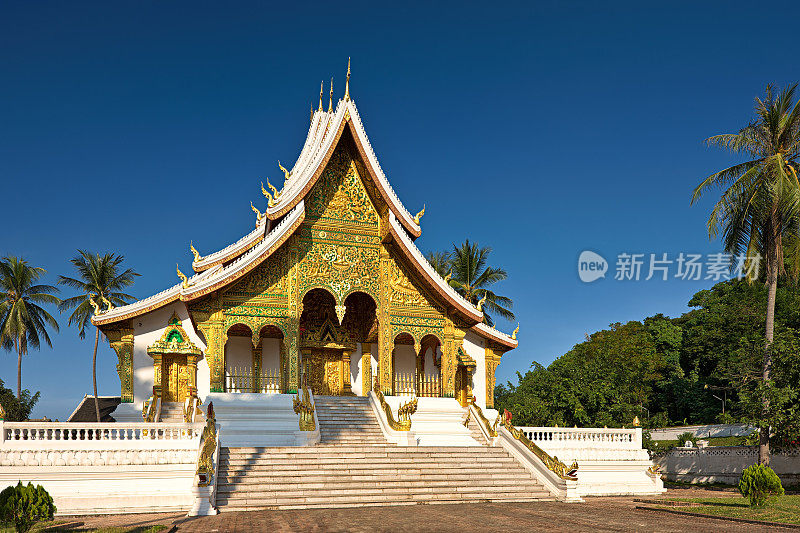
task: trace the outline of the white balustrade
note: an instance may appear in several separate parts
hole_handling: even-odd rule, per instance
[[[551,455],[557,456],[564,462],[594,460],[642,460],[648,458],[647,452],[642,447],[642,439],[641,428],[570,428],[548,427],[517,427],[524,433],[527,438]]]
[[[124,423],[120,422],[102,423],[36,422],[8,422],[0,421],[0,450],[15,449],[62,449],[66,450],[89,449],[95,450],[148,449],[196,449],[204,424],[182,423]]]

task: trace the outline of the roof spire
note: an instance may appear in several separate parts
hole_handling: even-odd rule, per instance
[[[328,113],[332,113],[332,107],[333,87],[333,78],[331,78],[330,90],[329,95],[329,104]]]
[[[318,112],[322,112],[323,110],[323,106],[322,102],[323,94],[323,89],[324,83],[325,82],[321,81],[319,100]]]
[[[313,106],[313,102],[310,106],[310,120],[313,124],[313,117],[314,113]]]
[[[347,101],[350,99],[349,92],[349,81],[351,73],[350,66],[350,57],[348,57],[348,65],[346,79],[346,87],[345,91],[344,100]]]

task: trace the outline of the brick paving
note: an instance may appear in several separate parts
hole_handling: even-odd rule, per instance
[[[756,525],[638,510],[632,497],[588,498],[584,504],[566,504],[554,502],[496,503],[394,506],[349,508],[225,512],[215,516],[187,518],[184,513],[167,513],[143,515],[118,515],[66,518],[83,522],[82,530],[104,527],[130,527],[174,524],[180,532],[308,532],[461,532],[465,531],[520,532],[530,533],[539,531],[562,532],[590,531],[595,532],[713,532],[792,531],[784,528],[769,528]],[[721,497],[738,494],[733,489],[704,489],[689,487],[670,489],[666,497]]]

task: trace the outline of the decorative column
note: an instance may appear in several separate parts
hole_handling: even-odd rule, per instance
[[[304,386],[309,386],[309,381],[311,378],[311,376],[307,375],[310,371],[307,366],[307,361],[310,361],[312,351],[308,349],[302,349],[301,352],[301,359],[298,364],[299,372],[298,382],[300,387]]]
[[[188,392],[190,397],[195,398],[197,397],[197,356],[193,355],[187,355],[188,377]]]
[[[366,397],[373,386],[371,362],[371,343],[361,343],[362,349],[361,369],[362,375],[362,395]]]
[[[252,369],[251,392],[261,392],[261,385],[260,381],[262,364],[262,344],[260,338],[256,346],[251,345],[252,349]]]
[[[494,391],[496,379],[495,376],[496,369],[500,362],[501,357],[501,353],[496,352],[491,348],[487,346],[485,350],[486,394],[486,408],[494,408]]]
[[[353,395],[352,391],[350,366],[351,358],[351,350],[345,349],[342,354],[342,369],[341,378],[342,388],[341,395]]]
[[[392,358],[393,347],[392,328],[390,323],[389,298],[391,287],[391,270],[392,260],[384,244],[380,251],[380,284],[381,288],[379,301],[376,311],[378,322],[378,375],[381,391],[385,395],[391,395],[393,386],[393,363]]]
[[[153,354],[154,366],[153,393],[153,397],[160,398],[162,394],[162,354]]]
[[[123,328],[123,329],[104,332],[112,348],[116,353],[118,357],[118,363],[116,367],[120,380],[121,390],[121,403],[131,403],[134,401],[133,384],[133,354],[134,332],[133,328]]]
[[[221,298],[216,301],[218,307],[216,311],[210,313],[199,311],[191,311],[198,328],[203,332],[206,340],[206,346],[205,355],[210,371],[210,392],[224,392],[224,371],[225,367],[224,354],[227,337],[224,330],[224,314],[221,308]]]

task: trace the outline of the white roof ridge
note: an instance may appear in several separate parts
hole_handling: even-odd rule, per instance
[[[466,299],[448,284],[444,279],[433,267],[414,243],[408,235],[393,213],[390,212],[390,223],[403,241],[403,244],[409,249],[416,260],[435,282],[456,300],[464,306],[469,308],[482,317],[483,313],[474,305]]]
[[[253,230],[235,242],[217,251],[201,257],[198,261],[191,263],[194,270],[202,269],[210,263],[218,261],[242,248],[263,237],[268,217],[262,216],[262,218]]]
[[[496,335],[496,336],[505,337],[509,342],[518,343],[517,339],[515,339],[510,335],[491,326],[490,326],[484,322],[480,322],[473,327],[487,331],[487,333],[492,333]]]
[[[257,245],[243,253],[229,264],[214,270],[215,275],[192,281],[196,276],[191,277],[187,288],[181,290],[181,296],[189,296],[225,279],[232,274],[240,270],[258,257],[277,242],[289,228],[301,218],[304,213],[304,202],[300,201],[279,223]]]
[[[316,111],[302,150],[290,173],[290,182],[280,194],[280,198],[272,208],[268,208],[267,214],[277,213],[296,198],[316,172],[330,149],[334,138],[332,134],[338,131],[348,112],[355,127],[356,134],[365,152],[369,165],[373,170],[390,201],[401,215],[405,225],[419,232],[420,228],[407,208],[403,205],[396,192],[391,186],[379,162],[363,125],[360,115],[354,101],[340,99],[334,112]]]

